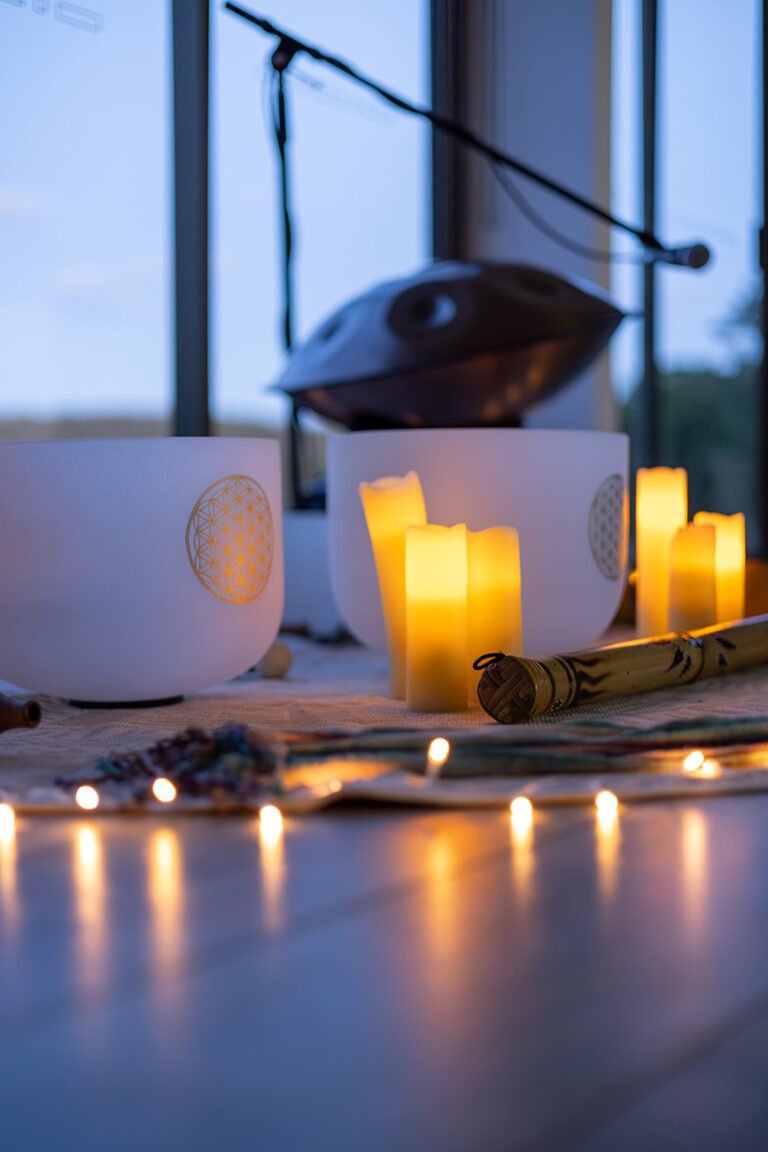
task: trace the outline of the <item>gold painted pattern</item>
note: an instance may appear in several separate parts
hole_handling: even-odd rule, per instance
[[[623,477],[617,473],[610,476],[600,485],[592,503],[589,520],[589,538],[592,555],[600,571],[607,579],[615,581],[619,579],[623,571],[625,559],[627,523],[627,495]]]
[[[247,603],[258,597],[267,585],[271,571],[273,552],[273,520],[269,502],[262,487],[251,476],[231,475],[218,480],[202,494],[193,508],[187,527],[186,542],[189,561],[197,577],[210,593],[227,602],[237,604]]]

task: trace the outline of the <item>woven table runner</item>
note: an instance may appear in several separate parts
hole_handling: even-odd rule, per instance
[[[71,796],[54,787],[57,778],[79,775],[106,755],[144,749],[189,727],[213,729],[231,721],[248,726],[285,745],[287,759],[280,804],[286,810],[308,810],[352,799],[445,806],[502,806],[521,792],[542,804],[584,802],[605,786],[623,800],[768,790],[768,669],[757,669],[672,690],[597,703],[518,726],[499,726],[477,706],[456,714],[414,714],[386,695],[386,660],[357,646],[325,646],[292,639],[293,667],[285,680],[266,680],[250,675],[201,693],[172,706],[149,709],[82,710],[54,698],[42,697],[43,720],[37,729],[8,731],[0,736],[0,798],[27,812],[72,808]],[[438,779],[425,774],[426,747],[436,734],[448,737],[453,750]],[[690,748],[701,748],[710,761],[707,774],[684,772],[682,762]],[[193,808],[215,808],[196,797]],[[174,810],[186,811],[190,805],[179,803]]]

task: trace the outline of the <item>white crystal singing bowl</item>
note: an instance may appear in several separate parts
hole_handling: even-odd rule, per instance
[[[265,653],[279,629],[283,602],[282,512],[279,444],[271,439],[174,439],[0,443],[0,677],[27,689],[92,703],[156,701],[188,693],[240,674]]]
[[[330,438],[328,452],[328,503],[331,582],[339,614],[355,636],[371,648],[385,650],[386,640],[373,556],[358,490],[359,482],[416,471],[422,481],[429,522],[448,525],[464,522],[474,531],[501,524],[517,528],[520,537],[523,644],[525,655],[540,656],[575,650],[594,642],[611,623],[621,600],[626,575],[628,438],[620,433],[475,428],[380,431],[340,434]]]

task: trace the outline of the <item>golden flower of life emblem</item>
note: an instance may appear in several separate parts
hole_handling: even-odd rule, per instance
[[[617,473],[610,476],[600,485],[592,503],[589,519],[589,541],[594,560],[602,574],[609,580],[618,580],[623,572],[626,559],[626,536],[627,526],[626,489],[623,477]]]
[[[197,501],[188,521],[186,540],[189,561],[196,575],[206,589],[223,601],[238,604],[248,603],[259,596],[265,588],[270,576],[273,552],[273,524],[270,506],[264,490],[253,478],[241,475],[232,475],[219,480],[208,488]]]

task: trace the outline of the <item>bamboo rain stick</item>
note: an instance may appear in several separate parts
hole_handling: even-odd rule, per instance
[[[683,685],[731,672],[768,661],[768,614],[723,625],[717,625],[678,634],[671,633],[649,640],[645,639],[553,657],[540,661],[504,655],[481,657],[477,663],[483,670],[478,687],[478,698],[485,711],[500,723],[521,723],[547,713],[601,700]]]

